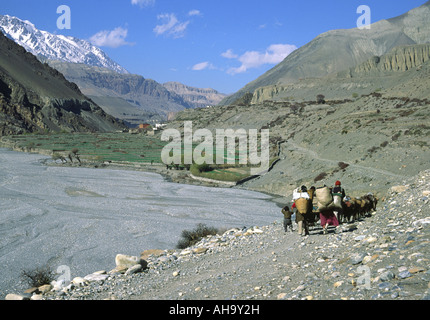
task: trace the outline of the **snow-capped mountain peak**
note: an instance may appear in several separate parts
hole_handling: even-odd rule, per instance
[[[128,71],[108,57],[101,49],[93,45],[88,41],[62,35],[56,35],[45,31],[39,30],[29,21],[6,15],[0,15],[0,31],[33,54],[44,59],[53,60],[57,60],[65,62],[78,63],[107,68],[119,73],[126,74]]]

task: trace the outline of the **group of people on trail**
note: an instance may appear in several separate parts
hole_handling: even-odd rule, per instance
[[[309,235],[309,225],[315,223],[318,217],[323,230],[323,234],[328,233],[328,225],[339,227],[339,215],[342,211],[342,200],[345,196],[345,191],[341,185],[341,181],[336,181],[333,188],[329,188],[325,185],[319,194],[320,198],[318,198],[317,189],[313,186],[307,190],[306,186],[295,189],[293,193],[293,203],[291,207],[287,206],[283,207],[281,211],[284,216],[284,231],[287,232],[288,230],[293,231],[293,222],[292,224],[293,215],[295,215],[295,221],[297,224],[297,230],[298,234],[304,236]],[[324,202],[323,198],[327,196],[328,191],[330,194],[330,201]],[[315,196],[317,199],[317,206],[316,211],[314,211],[315,208],[313,204]]]

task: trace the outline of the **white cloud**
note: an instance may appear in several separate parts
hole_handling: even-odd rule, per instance
[[[198,16],[202,15],[200,11],[198,10],[193,10],[189,11],[188,15],[191,16]]]
[[[175,14],[171,13],[172,14],[162,14],[157,16],[157,19],[162,20],[166,23],[159,25],[157,25],[153,30],[157,36],[160,35],[164,34],[172,36],[175,38],[179,38],[184,36],[185,31],[190,21],[182,22],[180,22],[177,18]]]
[[[131,0],[132,5],[139,5],[140,7],[144,7],[149,6],[155,4],[155,0]]]
[[[265,64],[278,64],[283,60],[292,52],[298,48],[294,45],[286,44],[273,44],[267,48],[265,52],[252,51],[248,51],[239,57],[238,56],[238,61],[241,62],[241,66],[234,68],[230,68],[227,72],[232,75],[245,72],[249,69],[253,68],[257,68]],[[234,55],[230,49],[222,54],[223,57],[230,58],[237,58],[237,55]]]
[[[238,58],[238,55],[233,53],[234,52],[230,49],[226,50],[228,51],[222,53],[221,56],[228,59],[233,59]]]
[[[125,39],[127,36],[128,30],[121,27],[118,27],[111,31],[105,30],[99,32],[94,35],[89,39],[92,44],[98,46],[110,47],[115,48],[126,45],[133,45],[133,43],[126,42]]]
[[[211,63],[206,61],[207,62],[202,62],[194,65],[192,68],[192,70],[196,71],[200,71],[206,69],[214,69],[214,67]]]

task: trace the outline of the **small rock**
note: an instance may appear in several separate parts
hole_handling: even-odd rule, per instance
[[[76,286],[84,286],[87,282],[84,278],[80,277],[75,277],[72,281],[72,283]]]
[[[285,300],[287,297],[287,293],[281,293],[277,295],[277,299],[280,300]]]
[[[53,286],[52,288],[52,285],[48,284],[44,285],[43,285],[39,287],[38,288],[40,293],[44,294],[52,290]]]
[[[400,272],[398,275],[399,278],[404,279],[412,276],[411,273],[407,270]]]
[[[298,291],[302,291],[306,288],[305,287],[304,285],[300,285],[294,290]]]
[[[393,272],[391,271],[387,271],[383,272],[380,276],[380,280],[383,281],[388,281],[392,279],[394,279],[395,276]]]
[[[175,271],[171,274],[175,277],[179,276],[180,272],[181,271]]]
[[[158,257],[164,254],[165,254],[165,252],[164,250],[156,249],[151,249],[141,252],[140,258],[143,260],[147,260],[151,255],[155,257]]]
[[[356,241],[361,241],[365,239],[367,237],[364,235],[361,235],[357,236],[353,239]]]
[[[206,252],[209,249],[205,247],[199,247],[197,248],[196,248],[192,250],[193,252],[193,253],[197,254],[201,254]]]
[[[98,271],[92,273],[94,274],[104,274],[108,273],[104,270],[100,270]]]
[[[84,280],[86,280],[90,282],[97,281],[103,281],[105,280],[110,276],[106,274],[96,274],[92,273],[94,274],[90,274],[84,277]]]
[[[407,270],[412,274],[413,274],[425,271],[427,269],[425,269],[421,267],[413,267]]]
[[[108,274],[114,274],[118,273],[123,274],[129,269],[128,267],[123,265],[118,265],[120,266],[116,266],[115,268],[108,272]]]
[[[357,254],[353,254],[350,258],[350,262],[354,265],[361,263],[366,255],[367,254],[361,253],[355,253]]]
[[[5,298],[5,300],[11,301],[14,300],[28,300],[25,296],[17,294],[7,294]]]
[[[379,284],[378,287],[381,290],[388,290],[390,288],[391,284],[388,282],[383,282]]]
[[[143,268],[141,264],[137,264],[129,268],[128,269],[125,273],[127,275],[133,274],[136,273],[141,272]]]
[[[337,281],[336,284],[335,282],[333,286],[336,288],[340,287],[344,282],[345,281]]]
[[[37,287],[33,287],[31,288],[30,288],[24,291],[24,293],[28,294],[32,294],[36,293],[39,289]]]
[[[378,238],[371,236],[369,237],[364,239],[363,242],[366,243],[372,243],[377,241],[378,239]]]
[[[408,186],[402,185],[398,185],[400,186],[392,186],[391,189],[392,192],[401,193],[407,190]]]
[[[381,242],[386,243],[391,242],[392,240],[391,236],[384,236],[381,240]]]
[[[364,257],[362,262],[363,264],[367,264],[377,259],[379,256],[378,254],[374,254],[376,255],[368,256]]]

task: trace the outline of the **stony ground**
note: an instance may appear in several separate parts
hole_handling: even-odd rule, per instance
[[[222,235],[207,237],[194,246],[184,250],[157,251],[146,259],[148,267],[145,271],[127,275],[118,273],[93,276],[57,291],[51,290],[42,295],[37,291],[33,293],[32,299],[78,300],[100,300],[104,299],[127,300],[231,300],[300,300],[304,299],[323,300],[343,299],[348,300],[415,300],[430,299],[430,212],[429,207],[430,185],[430,170],[421,173],[414,179],[406,181],[399,187],[393,187],[384,202],[380,202],[376,211],[369,216],[349,224],[342,224],[338,230],[332,229],[324,236],[319,225],[312,228],[309,236],[301,237],[295,232],[284,233],[281,219],[271,225],[229,230]]]

